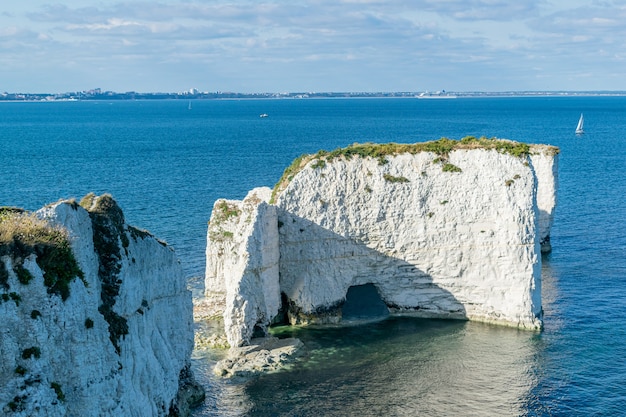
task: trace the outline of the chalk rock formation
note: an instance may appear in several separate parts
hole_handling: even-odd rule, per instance
[[[188,416],[190,403],[201,401],[205,395],[191,374],[189,361],[193,343],[192,302],[181,267],[172,249],[149,234],[126,224],[121,210],[109,195],[96,197],[92,195],[81,202],[86,209],[73,202],[60,202],[42,209],[35,214],[67,238],[71,248],[45,241],[30,243],[19,237],[8,243],[0,241],[0,292],[4,302],[0,301],[0,407],[3,415],[30,416]]]
[[[270,188],[257,188],[248,193],[244,201],[216,200],[210,221],[207,249],[207,266],[205,278],[205,286],[208,297],[216,304],[225,306],[223,310],[226,334],[229,343],[232,347],[239,346],[243,340],[250,340],[254,335],[256,327],[257,334],[265,334],[268,326],[273,318],[277,315],[281,302],[278,275],[278,262],[279,256],[277,218],[276,207],[268,204],[271,194]],[[225,275],[231,279],[224,280]]]
[[[373,284],[391,312],[428,317],[468,319],[529,329],[542,328],[540,242],[549,238],[555,200],[558,149],[552,147],[520,144],[508,141],[469,138],[459,142],[447,140],[411,145],[356,145],[336,152],[311,155],[295,161],[276,188],[276,202],[278,238],[278,275],[264,277],[266,282],[272,282],[270,298],[274,300],[282,294],[282,306],[292,323],[339,322],[349,287]],[[212,221],[209,233],[207,255],[207,267],[219,272],[206,279],[206,290],[225,293],[224,316],[237,316],[238,320],[225,323],[231,346],[246,345],[251,326],[263,329],[271,323],[273,310],[265,310],[265,315],[247,313],[264,307],[258,299],[246,295],[240,290],[241,270],[229,266],[235,258],[257,258],[259,244],[231,250],[222,243],[216,245],[210,235],[216,232]],[[240,228],[223,237],[236,242],[248,242],[255,231],[254,227],[244,230]],[[252,242],[274,241],[274,231],[268,220],[263,227],[272,239],[256,236]],[[268,287],[247,288],[245,294],[268,294]],[[228,327],[245,324],[246,332]],[[262,217],[257,213],[250,218],[249,225]],[[267,203],[259,202],[257,206],[267,210]],[[246,213],[255,213],[252,205]],[[275,274],[273,259],[271,274]]]
[[[217,363],[214,371],[218,376],[231,377],[235,376],[242,377],[246,377],[261,373],[275,371],[293,362],[304,353],[304,345],[298,338],[292,338],[280,339],[273,337],[261,337],[263,338],[251,339],[249,346],[236,347],[229,350],[227,357]]]
[[[534,145],[533,151],[530,155],[532,166],[538,181],[537,192],[537,202],[539,213],[538,221],[541,252],[547,253],[551,251],[550,235],[550,231],[552,227],[556,205],[556,201],[558,184],[558,158],[554,157],[551,148],[545,145]]]

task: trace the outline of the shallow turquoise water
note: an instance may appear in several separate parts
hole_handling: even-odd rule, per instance
[[[203,273],[206,226],[214,200],[219,197],[241,198],[254,186],[273,185],[291,160],[300,154],[344,146],[354,142],[418,142],[443,137],[494,136],[561,147],[559,200],[552,236],[553,252],[543,259],[543,295],[545,328],[542,333],[530,333],[473,323],[391,318],[380,322],[346,328],[281,329],[284,334],[294,333],[309,345],[309,355],[291,369],[243,383],[217,381],[209,370],[215,358],[195,357],[194,365],[209,394],[205,405],[196,415],[511,415],[554,416],[621,415],[626,409],[626,242],[626,182],[626,97],[546,97],[542,98],[493,98],[442,100],[386,99],[199,101],[188,111],[186,101],[124,102],[0,103],[0,205],[14,205],[34,209],[63,197],[81,197],[90,191],[113,193],[132,224],[148,229],[175,247],[194,289],[199,292]],[[580,112],[585,112],[587,134],[578,138],[573,132]]]

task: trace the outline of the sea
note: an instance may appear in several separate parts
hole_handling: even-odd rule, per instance
[[[307,355],[282,371],[244,380],[222,380],[211,373],[220,351],[195,351],[192,360],[195,376],[206,387],[207,397],[195,416],[626,416],[626,96],[543,96],[440,99],[394,98],[214,100],[181,100],[41,102],[0,102],[0,204],[34,210],[63,198],[80,198],[90,192],[112,194],[122,208],[129,223],[148,230],[175,248],[195,298],[202,296],[207,224],[217,198],[242,199],[252,187],[273,186],[293,159],[302,154],[343,147],[356,142],[413,143],[448,137],[483,136],[554,145],[560,147],[558,200],[551,237],[553,252],[542,257],[544,331],[533,332],[469,322],[394,317],[340,327],[282,327],[272,330],[277,337],[298,336],[307,346]],[[581,112],[585,117],[585,133],[577,136],[574,131]]]

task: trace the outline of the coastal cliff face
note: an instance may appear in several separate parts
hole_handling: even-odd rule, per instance
[[[35,244],[19,234],[3,248],[0,265],[0,288],[4,302],[0,302],[0,407],[5,415],[26,416],[176,416],[188,414],[190,404],[203,398],[202,389],[194,382],[189,360],[193,344],[192,302],[181,267],[173,251],[148,233],[126,224],[121,210],[109,195],[98,197],[91,195],[81,202],[84,208],[73,202],[60,202],[39,210],[35,215],[49,232]],[[62,237],[53,242],[45,237],[51,235]]]
[[[333,153],[322,153],[305,157],[295,162],[275,189],[278,238],[278,276],[268,280],[279,283],[279,289],[272,288],[272,297],[282,296],[282,308],[291,323],[323,323],[340,321],[348,289],[371,283],[392,313],[430,317],[467,319],[529,329],[541,329],[541,267],[540,244],[548,238],[556,199],[557,148],[544,146],[516,144],[508,141],[468,140],[457,143],[452,141],[401,147],[397,145],[358,145]],[[234,251],[224,250],[217,256],[207,257],[207,264],[220,265],[221,276],[207,277],[207,292],[217,280],[226,295],[231,290],[243,297],[236,305],[226,297],[225,318],[235,310],[244,317],[258,302],[239,291],[233,283],[241,281],[241,271],[227,267]],[[225,323],[231,346],[249,344],[248,332],[228,328],[248,322],[241,319]],[[232,229],[232,237],[239,241],[249,241],[253,233]],[[265,328],[272,320],[268,312],[261,321],[243,326]],[[255,254],[239,246],[235,256],[256,258]],[[211,239],[212,219],[207,254],[216,252],[216,246]],[[258,293],[265,289],[258,287],[246,293]]]

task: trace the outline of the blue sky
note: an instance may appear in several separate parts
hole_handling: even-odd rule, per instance
[[[379,91],[435,91],[626,90],[626,0],[535,0],[295,0],[285,1],[211,0],[109,1],[99,0],[5,1],[0,11],[0,92],[65,92],[99,88],[117,91],[174,92],[197,88],[202,91],[268,92]]]

